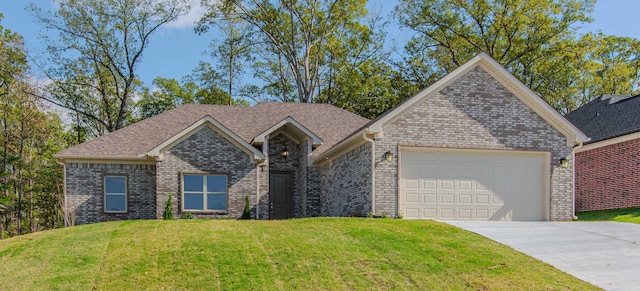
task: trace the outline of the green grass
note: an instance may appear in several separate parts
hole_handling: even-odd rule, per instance
[[[439,222],[384,219],[340,218],[316,218],[281,221],[189,220],[163,221],[131,221],[94,224],[31,234],[0,241],[0,290],[237,290],[443,290],[591,290],[597,288],[517,251],[469,232]]]
[[[608,210],[592,211],[584,212],[580,212],[576,214],[579,221],[608,221],[629,222],[633,223],[640,224],[640,206],[635,208],[616,209]]]

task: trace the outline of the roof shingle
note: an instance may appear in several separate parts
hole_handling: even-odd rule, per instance
[[[316,156],[330,148],[355,131],[359,129],[370,120],[328,104],[274,103],[261,103],[251,107],[212,105],[187,104],[131,125],[62,151],[55,156],[62,157],[102,157],[129,158],[142,157],[148,152],[206,116],[210,116],[226,127],[249,144],[255,137],[287,117],[291,117],[309,129],[323,140],[323,144],[314,150],[313,155]]]
[[[591,138],[590,143],[608,139],[640,131],[640,95],[632,96],[608,95],[605,95],[592,101],[569,113],[565,117],[577,127]]]

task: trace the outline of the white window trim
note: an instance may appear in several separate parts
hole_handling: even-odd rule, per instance
[[[128,178],[127,176],[117,175],[109,175],[103,177],[103,209],[105,213],[127,213],[128,211]],[[116,193],[107,193],[106,188],[106,179],[108,178],[124,178],[125,180],[125,192],[123,193],[118,192]],[[125,207],[124,211],[118,211],[108,210],[106,209],[107,203],[106,204],[107,196],[124,196],[125,198]]]
[[[202,213],[223,212],[227,213],[229,206],[229,176],[224,174],[215,174],[193,173],[182,173],[181,186],[181,200],[180,207],[182,212],[197,212]],[[184,175],[203,176],[203,192],[195,191],[184,191]],[[208,192],[207,186],[207,176],[220,176],[225,177],[225,192]],[[203,194],[203,209],[189,209],[185,208],[184,201],[184,194]],[[207,205],[207,194],[216,195],[226,195],[226,209],[206,209]]]

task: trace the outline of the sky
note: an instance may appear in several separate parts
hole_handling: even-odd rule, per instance
[[[138,68],[137,74],[145,86],[152,87],[152,80],[157,77],[172,78],[179,80],[186,75],[190,74],[200,61],[212,61],[206,52],[209,42],[213,37],[212,32],[202,35],[197,35],[193,29],[193,24],[200,16],[202,12],[194,8],[189,14],[164,27],[151,37],[149,46],[144,52],[143,58]],[[606,34],[632,37],[640,39],[640,17],[636,14],[640,9],[640,0],[600,0],[596,5],[593,15],[594,21],[581,29],[582,32],[601,30]],[[0,12],[5,16],[0,23],[4,28],[14,31],[23,36],[29,54],[32,58],[42,56],[44,47],[38,36],[44,32],[26,8],[31,2],[44,9],[53,9],[52,0],[0,0]],[[395,42],[400,48],[411,37],[412,33],[408,28],[401,29],[396,25],[391,25],[388,42]],[[370,11],[380,11],[385,15],[391,12],[396,4],[397,0],[370,0],[367,7]],[[39,77],[37,69],[32,68],[34,76]],[[191,0],[196,5],[200,0]]]

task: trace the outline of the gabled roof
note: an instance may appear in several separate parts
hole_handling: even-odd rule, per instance
[[[293,120],[298,123],[306,130],[313,133],[312,138],[316,137],[323,142],[314,150],[313,155],[320,154],[340,141],[369,121],[365,118],[328,104],[274,103],[261,103],[251,107],[188,104],[173,109],[76,146],[67,149],[56,154],[56,158],[69,159],[121,159],[128,160],[147,159],[147,155],[173,139],[179,139],[182,134],[188,134],[189,128],[194,126],[198,123],[207,121],[209,125],[215,125],[216,122],[246,144],[251,144],[253,139],[264,133],[274,126],[285,120]],[[208,115],[210,120],[206,119]]]
[[[261,133],[253,139],[252,144],[263,144],[267,136],[273,133],[283,127],[289,125],[293,128],[289,130],[297,131],[310,138],[314,147],[320,146],[323,142],[322,138],[321,138],[293,118],[289,116],[265,131]]]
[[[237,135],[212,117],[208,115],[206,116],[159,145],[147,152],[146,156],[156,157],[160,156],[163,151],[176,145],[204,127],[205,126],[210,126],[215,130],[248,154],[252,155],[254,160],[264,160],[265,158],[264,154],[250,144],[243,140]]]
[[[585,142],[589,140],[586,135],[543,100],[534,92],[516,78],[486,53],[481,53],[430,86],[411,97],[373,120],[329,150],[320,155],[316,156],[315,162],[322,163],[337,153],[341,153],[343,149],[363,142],[364,134],[383,135],[383,127],[399,118],[414,106],[427,98],[433,94],[443,89],[473,69],[479,66],[482,68],[528,106],[567,138],[567,145],[573,145],[577,142]]]
[[[572,145],[576,142],[584,142],[588,140],[587,136],[544,101],[534,92],[516,78],[486,53],[481,53],[438,81],[415,95],[371,122],[368,126],[371,132],[382,132],[382,128],[395,120],[408,110],[433,94],[443,89],[473,69],[478,66],[482,68],[540,116],[555,128],[567,138],[567,144]]]
[[[597,98],[564,116],[577,127],[588,135],[591,139],[590,143],[593,143],[637,132],[640,132],[640,95],[632,96],[608,95],[604,95]]]

